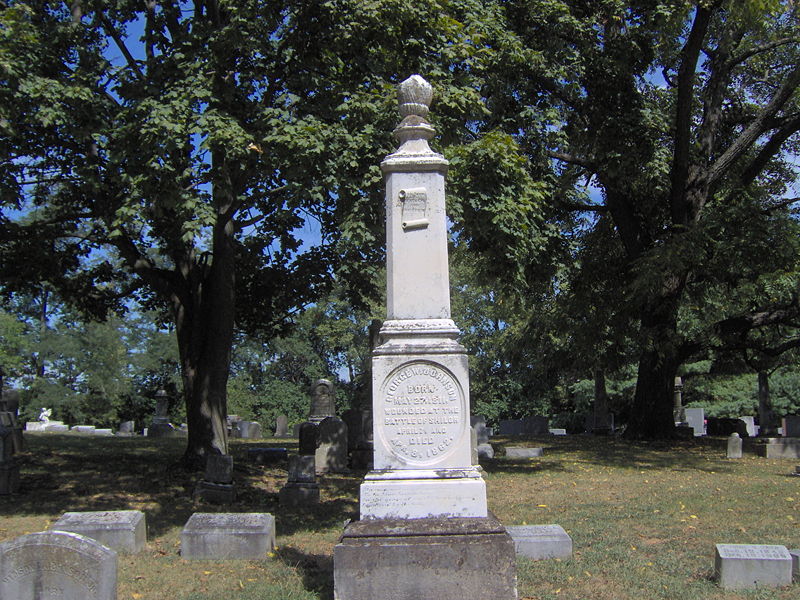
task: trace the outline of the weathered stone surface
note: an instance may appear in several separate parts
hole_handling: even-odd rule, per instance
[[[560,436],[565,436],[568,434],[567,433],[566,429],[562,428],[551,428],[548,430],[551,435]]]
[[[76,425],[71,428],[73,432],[89,434],[94,434],[96,427],[89,425]]]
[[[279,503],[284,506],[302,507],[308,505],[319,503],[320,497],[320,492],[319,485],[315,483],[294,482],[288,481],[279,491]]]
[[[693,429],[695,437],[706,435],[705,417],[703,408],[685,408],[684,411],[687,424]]]
[[[318,434],[318,426],[311,422],[305,422],[300,424],[298,432],[299,446],[298,452],[302,455],[315,455],[319,441]]]
[[[492,445],[487,443],[477,445],[477,452],[479,460],[493,459],[495,455],[494,449]]]
[[[370,520],[351,523],[334,549],[334,597],[338,600],[405,600],[414,599],[461,600],[465,598],[483,598],[495,600],[516,600],[516,566],[513,541],[496,519],[490,518]]]
[[[344,473],[349,471],[347,464],[347,426],[342,420],[336,417],[327,417],[321,421],[318,427],[318,445],[315,452],[315,462],[317,473]]]
[[[227,484],[233,482],[233,457],[229,455],[209,454],[206,459],[206,465],[204,479],[207,482]]]
[[[560,525],[535,525],[533,526],[506,526],[506,529],[514,542],[516,554],[534,560],[539,560],[555,558],[571,558],[573,547],[572,539]]]
[[[235,501],[236,497],[236,488],[234,483],[215,483],[202,480],[197,483],[194,492],[194,498],[203,500],[215,504],[229,504]]]
[[[293,455],[289,457],[288,472],[288,480],[292,482],[297,482],[312,483],[316,482],[316,478],[315,457],[306,455]]]
[[[543,448],[511,447],[506,447],[506,458],[513,459],[519,459],[539,457],[543,455]]]
[[[249,421],[241,421],[239,424],[240,437],[244,439],[260,439],[263,437],[260,423]]]
[[[738,433],[732,433],[729,438],[727,444],[727,458],[732,459],[737,459],[742,458],[742,440]]]
[[[792,577],[794,582],[800,581],[800,549],[790,549],[789,552],[792,558]]]
[[[149,437],[156,438],[172,437],[177,435],[175,427],[170,423],[159,423],[154,421],[146,430],[145,436]]]
[[[276,419],[276,426],[274,434],[274,437],[278,438],[287,437],[288,433],[288,416],[281,414]]]
[[[125,511],[67,512],[51,526],[50,530],[73,532],[95,540],[104,545],[118,552],[132,554],[142,551],[146,544],[146,519],[143,512],[131,510]]]
[[[195,513],[190,517],[181,534],[181,554],[183,558],[192,559],[265,559],[267,553],[272,551],[275,545],[275,519],[270,513]]]
[[[0,598],[11,600],[117,600],[117,553],[94,540],[74,533],[53,531],[28,534],[0,545]]]
[[[325,379],[318,379],[313,382],[310,389],[311,403],[309,414],[309,421],[315,423],[319,423],[325,418],[335,416],[335,391],[332,381]]]
[[[795,438],[800,438],[800,415],[794,415],[790,416],[787,416],[782,419],[782,427],[783,431],[782,435],[785,437]]]
[[[767,444],[760,447],[761,451],[765,454],[766,458],[793,459],[800,458],[800,438],[770,438]]]
[[[785,546],[771,545],[717,544],[715,556],[715,570],[721,587],[728,589],[746,589],[760,587],[781,587],[791,584],[792,578],[792,558]]]
[[[120,433],[134,433],[135,429],[135,421],[125,421],[121,422],[118,430]]]

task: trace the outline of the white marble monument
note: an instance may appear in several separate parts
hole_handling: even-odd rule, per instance
[[[372,359],[374,467],[361,486],[360,518],[487,517],[486,488],[479,467],[472,464],[470,442],[470,408],[467,354],[457,340],[459,331],[450,317],[450,307],[445,200],[445,176],[449,163],[427,145],[435,130],[425,119],[432,96],[432,87],[417,74],[402,83],[398,92],[402,122],[394,132],[401,146],[381,163],[386,182],[387,272],[387,317],[380,331],[381,344],[374,349]]]

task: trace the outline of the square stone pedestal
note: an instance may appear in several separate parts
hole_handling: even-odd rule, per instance
[[[483,518],[381,519],[364,520],[349,524],[334,549],[334,600],[417,600],[429,598],[439,600],[463,600],[467,598],[483,598],[495,600],[517,600],[515,544],[498,520],[492,516]]]

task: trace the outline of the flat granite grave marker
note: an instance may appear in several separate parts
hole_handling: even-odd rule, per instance
[[[715,570],[721,587],[728,589],[744,589],[760,587],[781,587],[791,584],[792,578],[792,558],[785,546],[773,545],[717,544],[715,556]]]
[[[194,513],[187,522],[181,534],[181,557],[188,559],[263,559],[275,548],[275,521],[273,515],[266,513]]]
[[[540,457],[543,455],[543,448],[511,447],[506,447],[506,458],[512,459],[516,459]]]
[[[75,533],[59,531],[52,531],[28,534],[0,544],[0,598],[11,600],[117,600],[117,553],[94,540]]]
[[[539,560],[555,558],[571,558],[573,547],[572,539],[560,525],[535,525],[531,526],[523,525],[521,526],[506,526],[507,531],[514,541],[516,554],[535,560]]]
[[[134,554],[144,550],[146,542],[146,520],[143,512],[132,510],[120,511],[68,512],[63,515],[49,528],[54,531],[65,531],[79,534],[92,539],[120,553]]]

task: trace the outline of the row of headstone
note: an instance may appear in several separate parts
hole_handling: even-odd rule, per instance
[[[541,416],[530,416],[522,419],[512,420],[502,420],[499,422],[498,435],[545,435],[549,434],[549,422],[547,417]]]
[[[109,511],[103,512],[66,513],[47,531],[28,534],[0,544],[0,598],[20,600],[117,600],[118,553],[134,553],[142,550],[146,542],[145,515],[138,511]],[[275,519],[269,513],[195,513],[188,520],[181,534],[181,556],[186,559],[264,559],[275,547]]]

